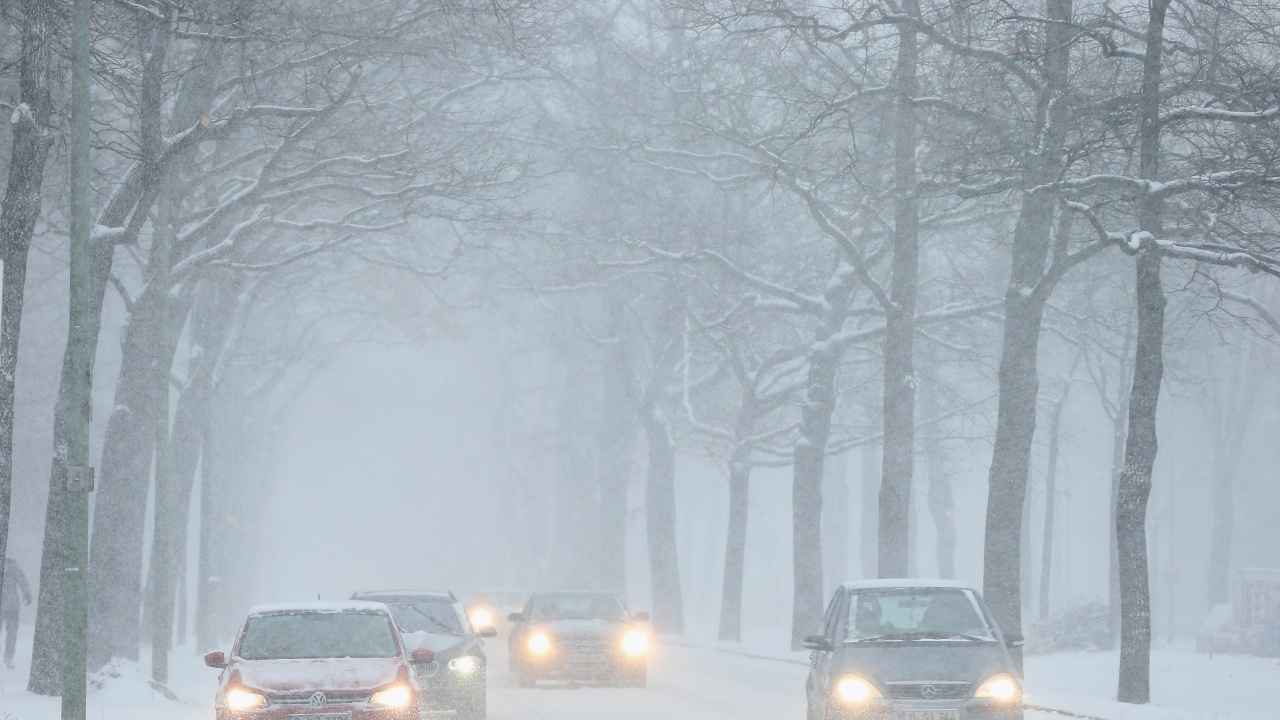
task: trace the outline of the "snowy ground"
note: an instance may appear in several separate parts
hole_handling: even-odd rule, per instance
[[[653,653],[649,689],[571,688],[552,684],[532,690],[512,687],[506,676],[505,641],[489,642],[491,665],[490,718],[499,720],[800,720],[804,717],[803,684],[806,670],[804,654],[769,650],[751,643],[727,645],[660,644]],[[1280,663],[1274,660],[1223,656],[1208,657],[1180,651],[1159,651],[1153,657],[1154,705],[1139,708],[1113,702],[1116,654],[1087,653],[1034,657],[1028,660],[1028,701],[1047,710],[1028,711],[1026,720],[1060,720],[1071,715],[1112,720],[1259,720],[1277,718],[1274,690],[1280,686]],[[147,684],[145,667],[123,665],[90,692],[88,717],[94,720],[211,720],[210,702],[217,671],[205,668],[198,658],[179,649],[175,658],[170,687],[180,702],[169,700]],[[53,720],[59,716],[58,699],[33,696],[25,691],[30,644],[30,627],[20,642],[18,666],[13,670],[0,669],[0,720]]]

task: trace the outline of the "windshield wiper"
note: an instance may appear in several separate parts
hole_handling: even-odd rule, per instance
[[[856,642],[887,641],[904,641],[924,639],[959,639],[967,641],[986,642],[987,639],[963,633],[948,631],[913,631],[909,632],[892,633],[883,635],[852,639]]]
[[[424,612],[413,606],[408,606],[408,609],[412,610],[413,612],[426,619],[439,628],[448,634],[458,634],[456,630],[450,627],[436,618]]]

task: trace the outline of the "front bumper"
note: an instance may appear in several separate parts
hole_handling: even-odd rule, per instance
[[[372,708],[365,706],[335,706],[320,708],[289,706],[270,706],[257,710],[236,712],[225,708],[216,708],[216,720],[308,720],[308,716],[317,716],[315,720],[339,720],[419,720],[420,716],[419,704],[416,702],[405,708],[391,709]]]
[[[523,653],[518,669],[527,679],[560,679],[574,681],[602,682],[612,680],[642,671],[647,666],[647,655],[629,656],[608,645],[605,649],[576,650],[559,648],[545,655],[537,655],[527,652]]]
[[[478,698],[484,698],[487,687],[487,678],[486,667],[482,665],[470,673],[463,673],[449,669],[445,664],[433,675],[425,678],[420,672],[418,680],[422,706],[426,710],[456,710],[474,705]]]
[[[829,699],[827,718],[843,720],[899,720],[906,717],[905,711],[911,710],[928,711],[959,710],[959,720],[1023,720],[1023,709],[1021,704],[1008,704],[971,698],[962,700],[918,700],[876,699],[852,707]]]

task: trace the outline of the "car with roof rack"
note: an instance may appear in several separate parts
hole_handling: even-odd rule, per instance
[[[837,589],[827,607],[821,633],[805,638],[804,646],[812,651],[806,690],[808,720],[1023,720],[1022,685],[1006,640],[977,590],[960,582],[926,579],[894,579],[845,583]]]

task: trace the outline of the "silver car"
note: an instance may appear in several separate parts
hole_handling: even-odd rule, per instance
[[[805,647],[813,651],[806,689],[809,720],[1022,720],[1022,688],[1005,642],[978,592],[963,584],[949,581],[897,579],[846,583],[837,590],[827,608],[822,634],[806,638]]]

